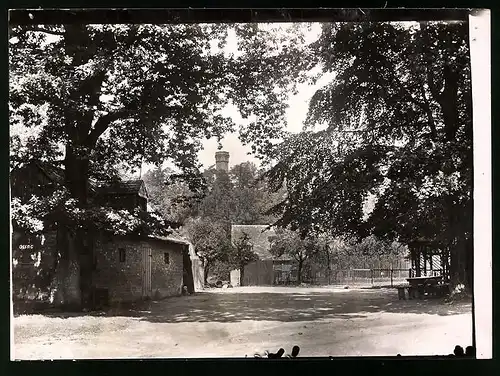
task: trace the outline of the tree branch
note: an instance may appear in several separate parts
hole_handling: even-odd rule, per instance
[[[425,106],[420,101],[416,99],[408,89],[408,88],[403,85],[401,81],[397,76],[396,74],[396,70],[389,70],[390,77],[393,81],[388,84],[397,85],[398,88],[403,97],[405,97],[412,103],[419,107],[423,110],[425,111]],[[380,60],[382,61],[387,60],[383,54],[379,53],[377,55]],[[395,96],[396,98],[400,98],[400,96]]]
[[[432,70],[431,59],[429,55],[429,50],[423,52],[424,55],[427,84],[434,99],[439,102],[441,95],[436,83],[434,74]],[[426,23],[420,21],[420,29],[423,35],[422,40],[424,48],[430,45],[430,42],[428,34],[426,30]]]
[[[124,117],[129,114],[129,110],[119,110],[121,111],[112,112],[100,117],[96,122],[93,129],[87,137],[86,142],[87,147],[93,147],[96,143],[100,136],[107,130],[111,123]]]

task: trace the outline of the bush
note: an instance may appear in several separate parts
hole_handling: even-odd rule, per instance
[[[213,276],[215,280],[216,279],[223,281],[230,280],[230,272],[232,268],[231,267],[228,263],[225,263],[220,261],[216,261],[211,269],[210,274],[212,278]]]

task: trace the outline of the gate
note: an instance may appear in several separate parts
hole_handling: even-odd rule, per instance
[[[151,274],[152,254],[152,250],[149,248],[142,250],[142,298],[151,297],[152,293]]]

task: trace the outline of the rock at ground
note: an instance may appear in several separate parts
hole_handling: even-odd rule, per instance
[[[349,289],[349,286],[344,286],[344,289]]]
[[[228,287],[227,283],[226,285],[225,283],[222,287],[222,289],[227,289]]]

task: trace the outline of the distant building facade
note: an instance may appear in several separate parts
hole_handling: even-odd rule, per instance
[[[290,283],[296,282],[298,278],[296,264],[292,258],[286,255],[276,258],[270,253],[271,241],[276,232],[267,225],[231,225],[231,238],[234,243],[246,234],[250,242],[253,246],[252,250],[257,254],[260,260],[250,263],[245,267],[243,275],[243,285],[249,286],[256,285],[270,285]],[[240,286],[240,270],[234,270],[230,272],[231,280],[232,286]]]

